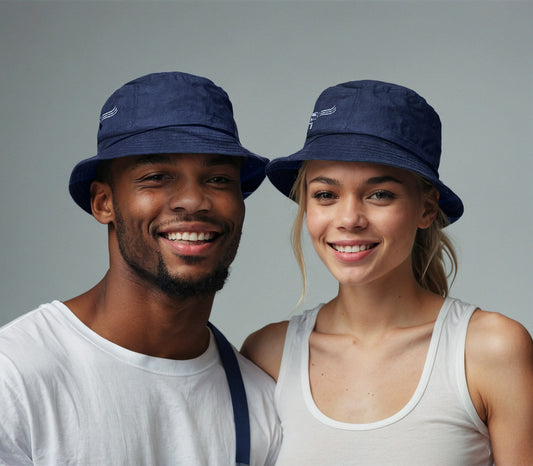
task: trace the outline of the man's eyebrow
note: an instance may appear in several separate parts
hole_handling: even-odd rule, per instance
[[[163,154],[148,154],[150,155],[146,155],[138,156],[135,160],[135,165],[148,165],[160,163],[168,163],[169,161],[169,156],[167,156]]]
[[[241,167],[244,163],[245,158],[241,157],[224,155],[217,155],[215,154],[210,157],[204,158],[204,165],[207,167],[223,165],[235,165]]]
[[[207,167],[225,165],[236,165],[240,167],[244,164],[244,159],[245,158],[214,154],[209,157],[205,157],[204,160],[203,165]],[[172,163],[179,159],[178,156],[163,154],[151,154],[138,156],[135,161],[135,165],[139,166],[163,163]]]

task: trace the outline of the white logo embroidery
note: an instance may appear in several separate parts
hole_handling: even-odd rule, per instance
[[[115,105],[115,107],[109,111],[102,114],[100,118],[100,122],[102,122],[104,120],[112,117],[118,113],[118,109]]]
[[[310,118],[309,125],[309,131],[312,127],[314,122],[320,117],[330,115],[336,112],[336,106],[333,106],[333,107],[319,111],[320,112],[313,112]]]

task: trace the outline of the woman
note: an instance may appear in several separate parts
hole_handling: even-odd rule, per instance
[[[316,102],[303,149],[288,157],[273,160],[266,169],[271,182],[283,193],[298,202],[299,210],[292,238],[305,281],[300,236],[304,217],[315,251],[339,283],[337,297],[286,322],[272,324],[249,336],[242,352],[277,380],[276,401],[285,436],[277,464],[394,465],[533,465],[533,344],[527,330],[515,321],[448,297],[447,264],[456,269],[455,253],[442,228],[460,218],[464,208],[459,197],[439,180],[441,121],[431,106],[415,92],[400,86],[376,81],[360,81],[341,84],[325,90]]]

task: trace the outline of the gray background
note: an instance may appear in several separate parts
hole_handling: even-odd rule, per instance
[[[291,153],[301,147],[314,101],[324,88],[344,81],[369,78],[395,82],[416,89],[436,108],[443,122],[443,158],[440,177],[463,198],[466,208],[464,218],[448,229],[459,248],[460,272],[452,288],[452,295],[521,320],[532,333],[533,220],[531,215],[533,106],[533,6],[532,2],[488,1],[413,1],[367,2],[249,1],[231,2],[85,1],[57,2],[0,1],[0,128],[1,294],[0,325],[51,299],[66,299],[86,290],[102,277],[107,267],[106,229],[76,206],[67,193],[68,176],[76,161],[95,154],[99,110],[110,93],[130,79],[155,71],[181,70],[210,77],[231,95],[243,145],[270,158]],[[302,286],[289,244],[289,229],[296,209],[266,181],[247,202],[247,216],[242,244],[226,288],[216,297],[213,320],[238,347],[248,333],[267,323],[291,316]],[[331,298],[336,290],[335,283],[307,245],[310,289],[303,307]]]

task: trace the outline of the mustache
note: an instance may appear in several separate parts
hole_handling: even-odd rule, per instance
[[[156,233],[162,228],[179,223],[188,223],[199,222],[209,224],[213,226],[218,227],[222,233],[226,233],[231,230],[230,225],[226,222],[223,221],[204,214],[184,214],[176,213],[173,217],[169,219],[154,226],[154,230]]]

